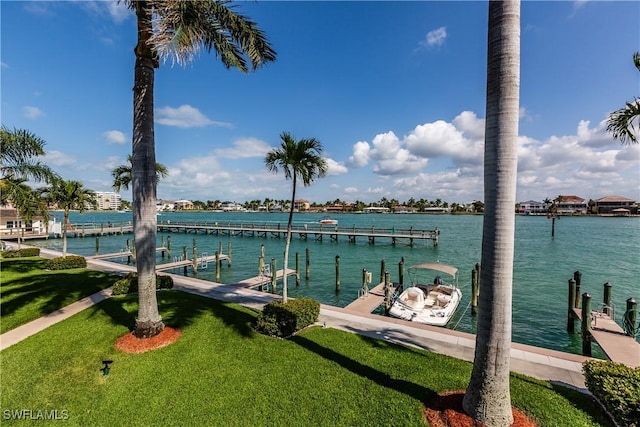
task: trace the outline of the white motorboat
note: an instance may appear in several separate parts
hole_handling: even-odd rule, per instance
[[[318,221],[320,223],[318,224],[333,225],[337,225],[338,222],[339,221],[328,217],[326,217]]]
[[[419,323],[438,326],[445,326],[453,316],[460,302],[462,294],[458,286],[458,269],[452,266],[438,263],[422,263],[409,267],[409,274],[412,282],[411,286],[404,290],[395,301],[389,311],[391,316]],[[431,284],[424,279],[425,275],[436,273]],[[448,276],[447,280],[443,279],[442,275]]]

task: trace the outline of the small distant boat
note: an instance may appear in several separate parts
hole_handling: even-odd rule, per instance
[[[392,305],[389,312],[391,316],[419,323],[438,326],[445,326],[453,316],[461,300],[462,294],[458,286],[458,269],[452,266],[438,263],[422,263],[409,267],[409,276],[413,275],[411,286],[402,292]],[[432,283],[420,283],[419,275],[424,276],[426,271],[437,272]],[[445,274],[451,277],[449,284],[439,274]]]
[[[319,223],[320,224],[338,225],[338,220],[332,219],[327,217],[318,221]]]

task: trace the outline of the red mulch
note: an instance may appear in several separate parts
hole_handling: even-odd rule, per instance
[[[441,393],[432,400],[424,410],[425,416],[429,424],[433,427],[482,427],[482,424],[477,422],[465,413],[462,407],[462,401],[465,393],[465,389],[460,391],[450,391]],[[514,408],[513,413],[514,421],[511,427],[537,427],[537,424],[528,418],[525,414]]]
[[[127,353],[142,353],[167,346],[177,341],[181,334],[180,330],[165,326],[163,330],[157,335],[150,338],[137,338],[132,332],[118,339],[115,344],[115,348],[120,351]]]

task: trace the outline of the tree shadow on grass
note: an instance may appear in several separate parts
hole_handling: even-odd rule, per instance
[[[331,349],[323,346],[302,336],[298,335],[289,339],[304,348],[326,359],[334,362],[353,373],[368,379],[380,385],[408,395],[413,398],[421,402],[428,401],[437,395],[436,391],[415,383],[401,379],[393,378],[387,374],[350,358]]]
[[[64,308],[65,306],[98,292],[114,283],[118,278],[101,272],[89,270],[79,271],[50,272],[44,271],[40,274],[3,283],[2,290],[2,316],[10,315],[23,307],[34,305],[34,311],[39,315],[43,316]]]
[[[158,306],[164,324],[171,327],[181,329],[187,328],[200,318],[207,313],[211,313],[226,325],[234,329],[243,337],[252,337],[255,333],[251,325],[255,318],[249,310],[227,303],[212,299],[175,290],[162,290],[157,293]],[[138,294],[131,294],[124,296],[113,297],[94,306],[94,313],[101,311],[111,318],[113,324],[125,326],[132,332],[135,327],[135,320],[137,316]]]

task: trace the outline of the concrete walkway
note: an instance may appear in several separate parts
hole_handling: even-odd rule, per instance
[[[409,322],[377,315],[357,313],[344,308],[322,305],[318,324],[325,326],[395,343],[414,347],[472,362],[475,348],[475,336],[471,334]],[[511,371],[586,391],[582,372],[582,363],[589,358],[583,356],[513,343],[511,351]],[[231,285],[226,285],[173,274],[168,274],[174,278],[174,289],[219,300],[238,304],[260,310],[264,304],[281,297]],[[111,293],[110,288],[90,296],[48,315],[0,335],[0,351],[109,297]],[[123,265],[102,260],[92,260],[88,262],[88,268],[118,274],[125,274],[130,271],[135,271],[133,267]],[[62,256],[58,252],[41,249],[41,256],[48,257]]]

